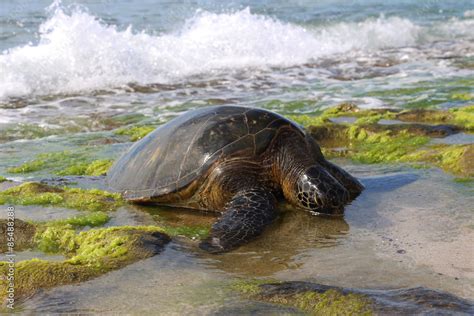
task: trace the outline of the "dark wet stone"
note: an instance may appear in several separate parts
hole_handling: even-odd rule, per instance
[[[365,295],[374,302],[372,307],[374,312],[382,315],[391,314],[405,314],[452,315],[460,314],[471,315],[474,311],[474,302],[461,298],[445,292],[428,289],[421,287],[405,289],[387,290],[353,289],[331,286],[307,282],[294,281],[290,282],[260,285],[261,292],[259,295],[270,300],[272,296],[290,295],[307,292],[323,293],[329,290],[336,290],[344,294],[354,294]]]
[[[163,233],[159,232],[150,232],[141,236],[137,242],[137,246],[142,252],[147,253],[150,257],[160,253],[163,249],[165,245],[171,241],[171,238],[167,235]]]
[[[400,249],[396,251],[398,252],[396,253],[401,254],[405,254],[406,252],[406,250]]]

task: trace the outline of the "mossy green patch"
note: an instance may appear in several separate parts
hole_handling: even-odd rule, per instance
[[[96,176],[105,174],[112,164],[113,160],[95,160],[90,157],[91,148],[77,151],[78,152],[67,151],[47,153],[38,154],[35,159],[26,162],[18,166],[8,168],[6,172],[13,173],[28,173],[42,170],[46,170],[53,174],[62,175],[83,175]]]
[[[113,162],[112,160],[95,160],[89,163],[79,163],[71,165],[60,171],[56,172],[57,175],[79,175],[98,176],[106,174],[109,168],[112,166]]]
[[[8,179],[2,176],[0,176],[0,183],[7,181],[8,181]]]
[[[269,283],[269,280],[265,280],[253,279],[251,280],[239,280],[235,282],[231,285],[231,288],[236,291],[247,296],[252,296],[260,294],[261,290],[260,285],[264,284]]]
[[[438,123],[455,125],[464,130],[469,131],[474,131],[474,106],[469,106],[459,107],[447,110],[426,110],[422,109],[406,110],[399,112],[395,117],[400,120],[410,122],[433,123]]]
[[[141,139],[147,135],[151,132],[156,129],[156,125],[144,125],[142,126],[136,126],[120,128],[114,132],[117,135],[124,135],[129,136],[129,137],[131,141],[136,141]]]
[[[45,137],[65,132],[65,128],[55,128],[45,127],[33,124],[26,124],[20,123],[4,128],[0,134],[0,143],[3,143],[20,139],[33,139]],[[74,132],[78,132],[77,128]]]
[[[268,293],[261,287],[265,285],[265,281],[239,281],[231,287],[247,298],[296,308],[311,315],[373,315],[372,300],[364,295],[352,293],[343,293],[339,290],[335,289],[330,289],[321,292],[311,291],[298,291],[290,293],[286,293],[274,291]],[[267,280],[266,284],[270,284]]]
[[[351,104],[342,104],[336,107],[325,110],[321,115],[313,117],[303,116],[293,118],[305,125],[310,133],[323,148],[323,152],[328,158],[341,157],[347,157],[362,163],[391,163],[396,162],[413,163],[418,167],[429,165],[435,165],[451,173],[464,177],[473,177],[473,167],[472,145],[434,145],[430,144],[431,137],[439,137],[445,135],[449,135],[449,131],[470,130],[474,129],[474,106],[469,106],[448,110],[425,110],[421,109],[398,111],[383,109],[362,110]],[[408,122],[419,122],[448,124],[455,127],[437,128],[433,126],[419,123],[411,123],[392,125],[382,125],[376,123],[381,119],[396,119]],[[358,119],[353,123],[343,123],[337,124],[329,121],[328,118],[341,116],[355,117]]]
[[[474,100],[474,94],[468,93],[453,93],[451,97],[452,99],[465,101],[469,101]]]
[[[466,184],[474,184],[474,178],[466,177],[457,177],[453,179],[454,182]]]
[[[410,135],[408,132],[403,132],[396,135],[392,135],[389,133],[371,133],[362,128],[358,129],[349,129],[349,138],[356,140],[357,144],[352,145],[358,149],[351,157],[352,159],[364,163],[398,162],[405,161],[405,156],[415,150],[428,143],[430,139],[427,137]]]
[[[351,293],[345,294],[333,289],[330,289],[323,293],[311,292],[298,293],[293,295],[277,296],[272,297],[267,300],[269,302],[295,307],[312,315],[372,315],[371,302],[366,296]]]
[[[297,123],[303,126],[314,125],[321,125],[326,123],[329,121],[329,117],[321,115],[288,115],[288,118]]]
[[[161,226],[164,232],[171,236],[182,236],[193,239],[200,239],[200,240],[204,239],[208,237],[210,231],[210,227],[206,226],[198,225],[200,226],[178,226],[176,227],[164,225],[162,226]]]
[[[63,188],[53,187],[38,183],[30,182],[8,189],[4,191],[0,192],[0,204],[25,205],[43,205],[63,207],[81,210],[94,211],[110,211],[115,209],[124,203],[119,194],[93,189],[87,190],[75,188]]]
[[[470,131],[474,131],[474,105],[469,106],[450,109],[449,111],[452,115],[453,116],[451,122],[455,124],[459,125]]]
[[[422,162],[428,162],[454,174],[462,176],[464,178],[469,178],[474,177],[474,144],[460,145],[445,145],[435,145],[412,153],[404,157],[404,161],[411,162],[415,161]]]
[[[87,227],[85,226],[93,227],[102,226],[110,220],[110,216],[105,212],[97,211],[98,212],[87,213],[89,214],[77,216],[62,220],[57,220],[48,224],[65,225],[70,225],[74,227]]]
[[[169,239],[159,227],[154,226],[97,228],[77,233],[70,224],[57,224],[46,226],[39,224],[35,238],[35,242],[41,250],[48,252],[58,252],[64,254],[68,259],[61,262],[51,262],[43,260],[33,259],[16,263],[15,294],[18,300],[33,294],[38,290],[66,284],[81,282],[98,276],[109,271],[120,268],[131,263],[158,254]],[[4,300],[6,296],[6,280],[2,279],[0,283],[0,299]],[[0,261],[0,272],[5,276],[9,264]]]

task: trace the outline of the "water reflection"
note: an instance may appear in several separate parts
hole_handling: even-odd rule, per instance
[[[311,249],[335,246],[344,240],[344,236],[349,232],[349,226],[343,218],[332,218],[312,215],[303,211],[293,209],[286,205],[282,205],[279,218],[257,239],[231,252],[216,256],[203,253],[202,256],[211,259],[210,266],[227,272],[253,276],[269,276],[282,270],[298,268],[301,263],[298,259]]]

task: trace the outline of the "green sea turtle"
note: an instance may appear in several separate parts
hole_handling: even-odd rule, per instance
[[[276,200],[282,196],[294,206],[308,211],[329,214],[342,214],[344,206],[359,195],[364,188],[354,177],[325,159],[318,145],[300,126],[277,114],[263,109],[233,106],[216,106],[191,110],[161,126],[131,147],[111,168],[107,177],[108,184],[113,190],[121,192],[124,198],[132,202],[157,204],[222,212],[221,216],[213,226],[210,237],[200,244],[200,248],[213,252],[227,251],[245,243],[261,233],[276,217]]]

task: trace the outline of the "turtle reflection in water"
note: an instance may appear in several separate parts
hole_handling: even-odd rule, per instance
[[[210,237],[199,246],[210,252],[227,251],[245,243],[262,233],[265,227],[277,217],[276,205],[277,199],[282,196],[292,205],[308,211],[334,215],[343,213],[344,206],[357,197],[364,188],[359,181],[346,172],[325,159],[318,145],[300,126],[277,114],[263,109],[232,106],[217,106],[192,110],[161,126],[130,148],[113,166],[108,174],[108,183],[111,188],[122,193],[125,199],[138,203],[157,204],[222,212],[221,216],[213,226]]]

